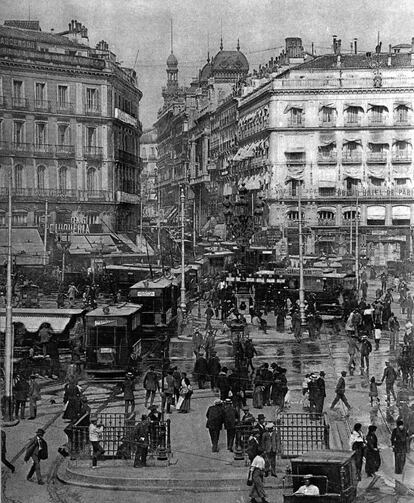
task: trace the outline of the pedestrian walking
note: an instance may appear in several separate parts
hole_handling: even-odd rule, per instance
[[[214,311],[212,308],[210,303],[208,303],[207,308],[205,312],[206,321],[205,330],[207,331],[212,329],[211,320],[212,319],[214,315]]]
[[[360,348],[361,364],[361,375],[363,375],[366,367],[367,374],[369,371],[369,356],[372,351],[372,347],[371,343],[368,339],[367,336],[363,335]]]
[[[388,328],[390,332],[390,351],[394,351],[398,346],[399,340],[399,333],[400,325],[398,320],[393,312],[391,312],[391,315],[388,321]]]
[[[253,389],[252,404],[254,408],[261,409],[263,408],[263,395],[265,387],[263,381],[260,367],[256,372],[253,383]]]
[[[337,403],[341,400],[347,408],[348,410],[348,415],[350,409],[351,411],[351,407],[346,398],[345,393],[346,384],[345,383],[345,378],[347,374],[346,371],[342,371],[337,383],[335,391],[336,395],[330,407],[331,410],[333,410]]]
[[[252,502],[254,501],[256,502],[267,503],[266,497],[266,493],[264,487],[265,461],[263,457],[263,451],[259,450],[258,454],[256,455],[251,464],[249,471],[249,480],[251,480],[252,487],[249,493]]]
[[[216,390],[217,388],[217,377],[221,369],[221,366],[219,358],[216,351],[212,351],[211,356],[208,360],[208,372],[210,376],[210,385],[212,390]]]
[[[271,387],[273,382],[273,372],[269,369],[269,365],[266,361],[266,363],[264,363],[261,370],[261,374],[264,388],[263,393],[263,402],[264,406],[271,405],[270,400]]]
[[[177,411],[180,413],[186,413],[190,412],[191,401],[191,397],[193,393],[193,390],[190,381],[187,377],[187,373],[183,372],[181,382],[179,394],[180,396],[176,406]]]
[[[132,413],[135,409],[135,398],[134,394],[135,390],[135,381],[134,376],[131,372],[127,372],[123,383],[122,384],[122,388],[124,393],[125,413],[126,414]],[[131,407],[131,412],[130,410]]]
[[[25,419],[25,411],[26,403],[28,399],[29,395],[29,384],[27,380],[23,374],[18,374],[16,382],[14,386],[15,411],[15,415],[18,420],[20,413],[20,419],[23,420]]]
[[[414,306],[414,302],[412,297],[410,293],[408,293],[407,296],[407,301],[406,305],[407,313],[407,321],[411,322],[412,324],[412,317]]]
[[[227,439],[227,449],[231,452],[233,452],[233,449],[236,431],[236,427],[239,421],[239,417],[238,413],[236,409],[233,405],[232,400],[228,398],[225,400],[224,407],[224,427],[226,431]]]
[[[316,411],[316,405],[318,397],[318,392],[319,392],[318,388],[317,377],[318,377],[316,373],[312,373],[309,380],[308,384],[309,402],[309,409],[311,413],[317,412]]]
[[[41,393],[40,386],[36,380],[37,378],[37,374],[33,374],[30,376],[29,389],[29,419],[32,420],[36,418],[37,414],[37,403],[41,398]]]
[[[143,467],[147,465],[147,457],[149,445],[149,421],[147,415],[141,415],[141,421],[136,425],[134,433],[134,440],[136,444],[136,449],[134,461],[134,467]]]
[[[7,460],[6,456],[7,452],[7,443],[6,434],[4,430],[5,429],[1,429],[1,460],[4,465],[11,470],[12,473],[16,472],[15,471],[15,466]]]
[[[150,404],[150,407],[154,403],[155,395],[159,388],[158,376],[154,369],[154,366],[151,365],[148,370],[144,377],[143,382],[143,386],[146,391],[145,400],[145,408],[148,408],[148,400]]]
[[[162,400],[161,407],[163,412],[166,408],[166,413],[169,414],[171,413],[171,406],[173,402],[175,386],[175,382],[172,369],[169,369],[166,376],[164,378],[163,390],[162,395]]]
[[[248,369],[251,368],[251,371],[254,372],[253,359],[257,354],[257,351],[250,337],[247,337],[245,342],[244,349],[244,356],[246,357],[247,361],[247,365]]]
[[[381,277],[381,288],[383,293],[385,293],[387,288],[387,274],[385,271],[381,274],[380,279]]]
[[[368,432],[366,438],[366,444],[364,453],[365,459],[365,470],[368,477],[373,477],[378,470],[381,464],[381,460],[378,445],[378,440],[376,434],[377,426],[371,424],[368,428]]]
[[[370,386],[369,393],[371,408],[374,404],[379,404],[380,401],[378,395],[378,386],[381,385],[381,382],[377,383],[376,379],[373,375],[370,380]]]
[[[64,408],[63,419],[71,421],[75,420],[79,417],[81,408],[81,391],[74,376],[70,376],[69,381],[64,388],[64,394],[63,398]]]
[[[230,389],[231,391],[229,379],[227,374],[228,370],[227,367],[222,367],[222,368],[217,377],[216,382],[217,388],[219,389],[220,395],[220,400],[224,401],[228,397]]]
[[[394,454],[395,466],[395,474],[402,474],[403,472],[406,460],[406,455],[408,451],[409,447],[409,442],[410,438],[402,420],[397,420],[396,426],[393,430],[391,434],[391,443],[393,450]]]
[[[377,323],[378,324],[375,324],[374,332],[375,350],[379,350],[380,343],[381,339],[381,324]]]
[[[222,402],[220,399],[215,400],[213,405],[209,407],[206,414],[207,420],[206,426],[209,431],[212,447],[212,452],[219,452],[218,442],[219,442],[220,431],[223,426],[225,418],[224,413]]]
[[[194,377],[197,380],[199,389],[204,389],[204,386],[207,379],[208,373],[208,365],[207,361],[202,352],[200,352],[196,358],[196,360],[193,371]]]
[[[150,446],[152,451],[155,451],[158,445],[159,435],[159,427],[161,419],[161,414],[158,410],[158,406],[154,404],[154,405],[150,406],[150,411],[147,417],[149,422],[149,432]]]
[[[173,369],[174,387],[174,393],[175,403],[176,405],[179,399],[179,392],[181,385],[181,381],[182,377],[181,376],[181,372],[179,371],[177,366],[176,365]]]
[[[193,352],[196,358],[197,358],[201,350],[203,343],[203,337],[201,333],[197,330],[193,333],[192,338]]]
[[[105,451],[100,444],[102,440],[103,435],[104,427],[101,423],[98,423],[98,418],[96,414],[90,415],[89,435],[89,439],[91,446],[92,453],[92,467],[94,470],[97,466],[97,462],[99,458],[103,455]]]
[[[45,432],[43,429],[38,429],[36,432],[36,436],[31,440],[26,450],[24,461],[27,462],[32,458],[33,463],[27,475],[26,479],[30,481],[35,472],[36,473],[37,483],[40,485],[44,485],[44,482],[42,478],[40,466],[40,461],[48,459],[48,447],[47,442],[43,439]]]
[[[262,444],[264,452],[265,463],[266,471],[270,471],[271,476],[277,477],[276,468],[276,457],[278,452],[280,452],[279,445],[277,428],[276,430],[274,423],[266,423],[266,430],[262,437]]]
[[[361,473],[363,461],[364,454],[365,440],[362,433],[362,423],[356,423],[353,428],[353,430],[350,436],[349,442],[350,450],[355,451],[355,463],[357,474],[358,480],[361,480]]]
[[[386,388],[387,404],[390,405],[391,393],[396,402],[396,397],[394,389],[394,384],[397,378],[397,373],[388,360],[385,363],[386,366],[384,370],[383,375],[381,382],[382,384],[385,379]]]
[[[316,407],[316,413],[321,414],[322,414],[324,406],[324,402],[326,397],[325,372],[324,371],[320,371],[319,377],[317,379],[317,384]]]
[[[70,308],[74,307],[75,303],[75,299],[77,294],[79,294],[79,292],[77,288],[75,287],[74,283],[71,283],[68,289],[68,293],[67,294],[69,301]]]

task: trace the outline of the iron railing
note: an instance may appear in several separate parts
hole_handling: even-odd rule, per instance
[[[97,414],[98,420],[98,424],[104,425],[102,437],[100,444],[105,451],[104,456],[105,459],[120,459],[133,460],[137,447],[138,443],[134,440],[137,423],[136,414],[106,413]],[[171,442],[170,419],[157,423],[150,423],[149,428],[149,432],[147,440],[148,444],[148,458],[169,459],[172,453],[171,446]],[[78,425],[70,425],[65,429],[68,439],[68,449],[72,459],[90,459],[91,455],[91,447],[89,439],[89,427],[84,425]]]

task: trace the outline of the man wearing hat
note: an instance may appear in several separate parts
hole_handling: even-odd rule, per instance
[[[266,422],[265,415],[261,413],[262,414],[258,414],[257,418],[257,422],[255,426],[255,428],[258,432],[259,434],[259,443],[262,448],[262,437],[266,430],[266,427],[265,420]]]
[[[105,451],[100,444],[101,439],[102,441],[103,430],[104,428],[102,424],[98,424],[98,419],[96,414],[92,414],[90,418],[89,433],[89,440],[92,446],[92,468],[97,468],[97,461],[99,457],[103,455]]]
[[[39,485],[44,485],[42,478],[40,467],[40,461],[48,459],[48,449],[47,442],[43,438],[45,432],[43,429],[39,429],[36,431],[36,435],[29,444],[26,450],[24,461],[27,462],[31,458],[33,461],[33,463],[26,478],[29,482],[35,472],[36,473],[37,481]]]
[[[239,421],[237,410],[233,405],[231,398],[226,398],[224,405],[224,428],[226,429],[227,437],[227,449],[231,452],[233,452],[233,447],[235,436],[236,430],[236,426]]]
[[[391,437],[391,444],[394,452],[395,464],[395,474],[402,474],[403,472],[406,461],[406,456],[409,449],[409,442],[410,436],[402,420],[397,420],[396,427],[392,430]]]
[[[320,494],[319,488],[315,485],[311,483],[312,475],[310,474],[308,475],[304,475],[303,477],[304,481],[304,485],[300,486],[299,489],[293,494],[300,494],[306,496],[319,496]]]
[[[317,385],[317,389],[318,389],[316,397],[316,411],[318,414],[322,414],[324,405],[324,401],[326,396],[325,379],[325,372],[321,370],[319,376],[316,381]]]
[[[211,354],[210,358],[208,360],[208,372],[210,375],[210,383],[212,391],[217,389],[216,380],[217,382],[217,377],[221,369],[221,366],[219,358],[216,351],[212,351]]]
[[[220,431],[224,423],[224,412],[221,400],[215,400],[213,405],[209,407],[206,414],[207,420],[206,427],[208,428],[211,440],[212,446],[212,452],[219,452],[218,444],[219,440]]]
[[[383,383],[385,379],[386,389],[387,405],[390,406],[391,394],[396,402],[396,397],[394,389],[394,384],[397,378],[397,373],[395,369],[391,365],[389,361],[386,361],[385,364],[386,366],[384,370],[381,382]]]
[[[135,411],[135,397],[134,399],[135,383],[134,376],[131,372],[127,372],[122,387],[124,392],[125,410],[125,414],[129,414],[129,409],[131,406],[131,412]]]
[[[37,401],[41,399],[40,386],[36,380],[38,376],[35,374],[30,375],[29,390],[29,412],[30,416],[29,419],[32,420],[36,418],[37,414]]]
[[[360,345],[361,365],[361,375],[363,375],[365,366],[368,373],[369,369],[369,356],[372,350],[372,346],[366,335],[365,334],[362,338],[361,347]]]
[[[318,377],[316,373],[312,373],[309,380],[308,385],[309,400],[310,408],[310,412],[312,413],[316,412],[316,405],[318,398],[318,391],[317,377]]]
[[[139,467],[146,466],[147,455],[148,451],[149,443],[149,421],[147,415],[141,415],[141,421],[136,425],[134,433],[134,440],[137,445],[134,462],[134,467]]]
[[[351,407],[347,400],[346,396],[345,395],[345,389],[346,385],[345,382],[345,378],[347,374],[346,371],[342,371],[341,374],[340,378],[338,380],[335,391],[336,395],[330,407],[331,410],[333,410],[336,404],[341,400],[347,408],[348,410],[348,415],[351,408]]]

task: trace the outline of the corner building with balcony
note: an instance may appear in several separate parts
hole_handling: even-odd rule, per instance
[[[102,233],[136,230],[139,219],[139,144],[141,125],[138,118],[139,104],[142,94],[138,88],[135,71],[121,66],[105,41],[101,41],[93,48],[89,46],[87,29],[78,21],[70,21],[68,30],[59,34],[42,32],[37,21],[7,21],[0,29],[0,224],[5,225],[9,173],[12,172],[13,226],[41,228],[44,224],[45,203],[48,202],[48,225],[52,232],[77,233],[81,232]]]
[[[244,155],[255,159],[265,130],[265,141],[269,143],[264,158],[267,166],[265,183],[269,213],[268,225],[288,238],[290,253],[297,254],[298,198],[300,188],[305,237],[305,253],[334,253],[342,255],[355,248],[355,219],[359,221],[359,252],[366,255],[372,264],[385,265],[386,261],[404,259],[412,256],[412,230],[414,223],[413,171],[412,165],[414,82],[414,43],[407,52],[395,51],[390,47],[388,52],[341,54],[340,41],[334,40],[334,54],[323,55],[295,67],[275,78],[269,83],[243,97],[240,108],[240,124],[247,120],[242,109],[269,107],[265,123],[256,133],[254,127],[258,119],[253,117],[249,142],[255,142]]]

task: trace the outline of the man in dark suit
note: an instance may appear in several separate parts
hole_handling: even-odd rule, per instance
[[[236,431],[236,426],[239,421],[238,413],[236,409],[233,405],[232,401],[233,400],[229,398],[225,400],[224,409],[224,428],[226,429],[227,437],[227,449],[233,453],[233,448]]]
[[[42,429],[38,429],[36,432],[36,435],[32,440],[26,450],[24,461],[27,462],[30,458],[33,460],[33,464],[26,478],[29,482],[36,471],[37,481],[39,485],[44,485],[42,478],[40,467],[40,461],[48,459],[48,447],[46,442],[43,438],[45,431]]]
[[[215,400],[213,405],[209,407],[206,414],[207,420],[206,428],[208,428],[211,440],[212,446],[212,452],[219,452],[218,444],[220,432],[222,428],[224,421],[224,414],[222,402],[221,400]]]

